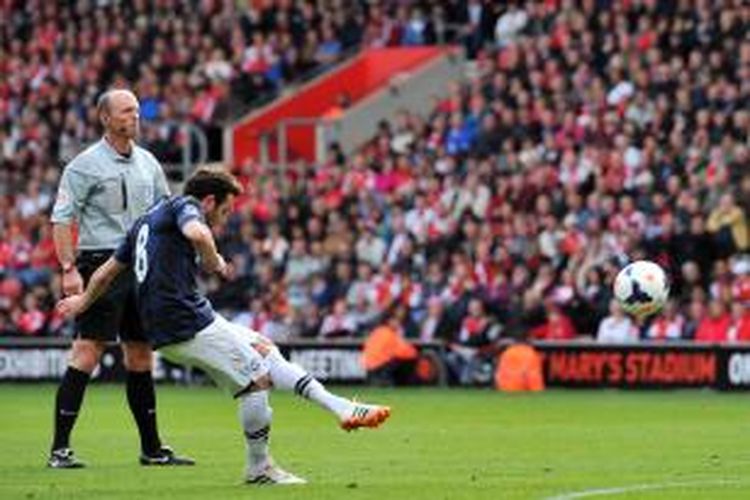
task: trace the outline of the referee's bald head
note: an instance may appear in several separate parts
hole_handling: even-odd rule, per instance
[[[112,101],[116,99],[119,96],[131,98],[137,102],[137,98],[133,92],[127,89],[109,89],[100,95],[97,101],[97,110],[100,117],[105,111],[108,115],[111,110]]]
[[[110,89],[103,93],[99,98],[97,104],[97,109],[98,115],[107,135],[111,137],[115,136],[124,139],[132,139],[136,137],[139,127],[140,106],[137,98],[133,92],[127,89]]]

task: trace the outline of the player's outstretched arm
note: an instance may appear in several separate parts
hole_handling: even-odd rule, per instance
[[[202,265],[207,272],[217,273],[225,277],[229,272],[228,266],[223,258],[218,252],[213,236],[209,227],[199,220],[190,220],[182,226],[181,230],[185,236],[194,246],[200,257]]]
[[[127,266],[115,259],[115,257],[111,257],[95,271],[83,293],[78,294],[65,298],[58,302],[57,309],[64,317],[69,317],[76,316],[86,311],[91,304],[97,300],[102,294],[108,290],[112,282]]]

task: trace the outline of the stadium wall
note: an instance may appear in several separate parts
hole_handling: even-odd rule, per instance
[[[343,65],[328,72],[297,90],[292,94],[248,115],[227,129],[225,136],[225,152],[231,156],[225,160],[237,166],[249,159],[260,160],[262,136],[270,134],[273,139],[270,145],[270,158],[272,162],[278,161],[278,138],[274,136],[277,125],[285,120],[306,118],[311,119],[322,118],[335,106],[340,95],[347,94],[354,104],[382,88],[395,76],[403,72],[412,71],[443,53],[445,49],[434,47],[400,48],[369,49]],[[289,160],[303,158],[313,162],[316,152],[316,133],[314,124],[301,124],[288,130],[287,143]]]
[[[450,84],[463,78],[464,57],[457,51],[450,52],[446,51],[417,71],[404,73],[370,96],[358,103],[345,113],[341,119],[331,125],[335,130],[331,136],[337,140],[346,154],[350,154],[376,135],[379,122],[386,119],[390,120],[401,110],[406,110],[414,114],[427,115],[434,107],[433,98],[446,95]]]
[[[645,389],[708,388],[723,390],[750,390],[750,344],[721,345],[681,343],[646,343],[635,345],[604,345],[587,342],[533,342],[534,347],[542,353],[545,383],[548,387]],[[65,372],[70,341],[65,339],[10,339],[0,339],[0,382],[28,382],[58,380]],[[281,343],[280,348],[284,354],[322,380],[339,383],[363,383],[367,377],[359,362],[362,341],[358,340],[347,340],[320,342],[312,340]],[[118,346],[110,345],[93,377],[99,380],[110,381],[124,380],[124,373],[121,352]],[[179,383],[190,383],[192,374],[181,367],[171,365],[158,357],[154,374],[157,380]],[[441,342],[416,343],[422,357],[433,361],[439,359],[445,348]],[[437,375],[433,381],[437,385],[445,380]],[[501,345],[498,353],[511,343]]]

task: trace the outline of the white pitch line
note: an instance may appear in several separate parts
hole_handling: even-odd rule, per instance
[[[718,485],[735,485],[744,482],[736,479],[708,479],[704,480],[699,480],[676,482],[652,483],[645,483],[626,486],[585,490],[563,494],[545,498],[545,500],[572,500],[589,497],[615,495],[627,493],[685,487],[695,486]]]

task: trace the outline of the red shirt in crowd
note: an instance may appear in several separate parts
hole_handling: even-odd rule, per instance
[[[750,342],[750,311],[746,311],[738,321],[736,325],[735,340],[739,342]]]
[[[0,241],[0,270],[9,268],[12,261],[13,253],[12,247],[8,242],[4,241]]]
[[[462,342],[466,342],[471,338],[482,333],[485,329],[487,325],[487,319],[484,317],[467,316],[462,322],[462,326],[459,335],[459,340]]]
[[[732,322],[730,314],[723,314],[716,318],[708,316],[701,320],[696,331],[695,340],[699,342],[726,342],[728,339],[728,332]]]
[[[32,267],[37,268],[53,268],[57,265],[57,261],[53,239],[49,237],[38,242],[34,248],[30,256],[30,262]]]
[[[46,319],[46,315],[38,309],[34,309],[32,310],[21,313],[16,320],[16,324],[21,333],[29,336],[37,334],[44,326]]]
[[[559,312],[550,312],[547,322],[531,330],[530,334],[532,338],[547,340],[567,340],[572,339],[577,336],[577,332],[571,320],[565,315]]]

